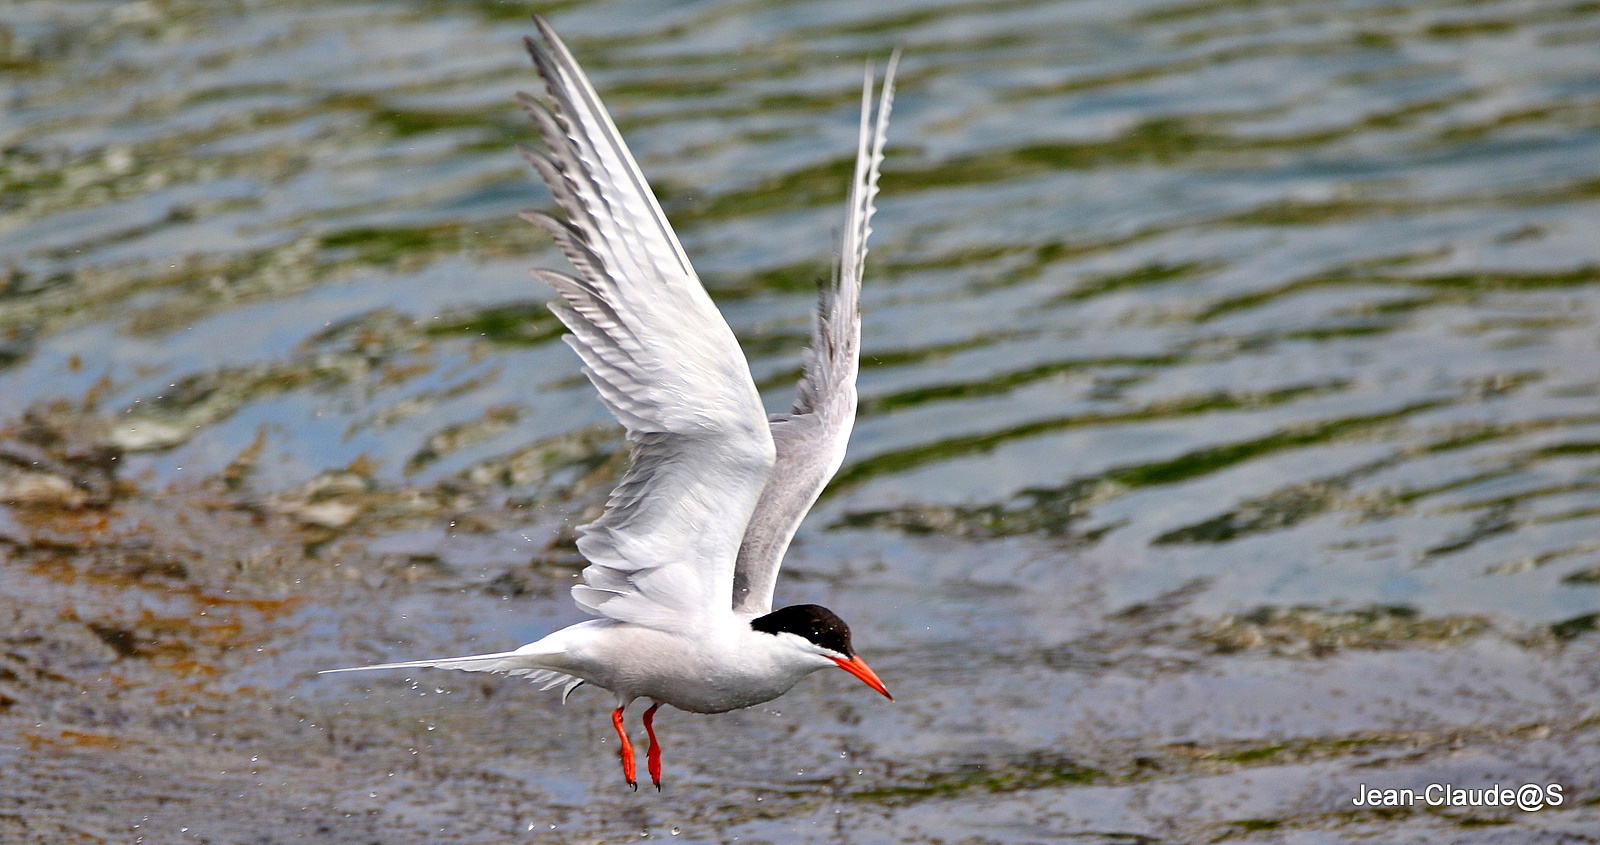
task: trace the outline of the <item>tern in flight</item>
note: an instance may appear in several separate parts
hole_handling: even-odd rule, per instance
[[[874,116],[871,67],[864,83],[857,157],[833,279],[822,288],[796,399],[790,412],[766,415],[740,346],[695,273],[646,181],[588,79],[547,22],[534,16],[542,39],[524,39],[547,90],[547,102],[522,93],[517,98],[541,131],[546,150],[521,150],[566,214],[565,221],[534,210],[521,215],[553,237],[577,272],[533,271],[561,295],[551,305],[603,403],[626,428],[632,461],[599,519],[579,528],[578,550],[589,561],[572,593],[580,609],[597,616],[510,652],[365,666],[358,669],[441,668],[526,676],[548,688],[589,684],[613,692],[623,775],[637,789],[634,751],[624,726],[624,710],[637,699],[651,702],[643,715],[650,780],[661,789],[661,755],[652,720],[663,703],[692,713],[721,713],[773,700],[815,671],[837,666],[893,700],[884,684],[853,649],[849,627],[835,613],[814,604],[771,609],[775,580],[795,530],[842,463],[856,411],[860,329],[859,295],[898,56],[891,57]]]

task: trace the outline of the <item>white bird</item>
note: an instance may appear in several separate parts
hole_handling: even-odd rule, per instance
[[[874,118],[870,65],[863,88],[860,134],[846,220],[831,284],[824,285],[792,410],[767,417],[737,340],[701,284],[651,190],[591,84],[549,24],[534,16],[542,40],[524,40],[547,89],[548,104],[520,92],[517,99],[541,130],[547,150],[521,149],[567,215],[564,221],[534,210],[521,215],[553,236],[577,272],[532,271],[561,295],[550,307],[571,333],[565,337],[606,406],[626,428],[632,461],[599,519],[580,528],[577,547],[589,562],[572,594],[581,609],[598,617],[560,630],[512,652],[403,662],[329,671],[433,667],[524,676],[567,694],[585,682],[612,692],[624,777],[637,790],[634,753],[623,722],[625,708],[647,698],[648,768],[654,786],[661,787],[661,761],[652,719],[661,704],[707,715],[748,707],[779,697],[816,670],[837,666],[893,700],[883,683],[853,649],[848,625],[823,606],[803,605],[771,610],[776,574],[797,527],[842,463],[857,407],[860,288],[898,57],[892,55]]]

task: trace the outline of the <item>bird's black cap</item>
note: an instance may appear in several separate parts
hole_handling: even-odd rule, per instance
[[[818,605],[807,604],[785,607],[751,621],[751,626],[754,630],[771,634],[790,633],[800,636],[818,646],[854,658],[849,626],[829,609]]]

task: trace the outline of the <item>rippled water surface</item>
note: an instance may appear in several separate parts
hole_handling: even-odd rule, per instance
[[[541,6],[592,75],[747,354],[770,409],[787,407],[853,157],[861,65],[905,48],[865,295],[861,415],[844,469],[799,534],[778,599],[833,606],[900,701],[891,705],[843,676],[815,677],[771,705],[716,718],[665,714],[666,793],[629,793],[617,773],[605,695],[582,690],[567,707],[517,681],[432,674],[316,678],[320,667],[510,648],[580,618],[565,592],[580,565],[570,539],[617,478],[623,445],[525,271],[562,259],[516,212],[550,204],[512,149],[533,136],[510,96],[538,84],[519,45],[531,7],[489,0],[374,3],[16,2],[0,11],[0,643],[0,840],[26,842],[701,842],[1590,841],[1600,817],[1600,636],[1600,4],[1589,2],[1039,2],[566,2]],[[1433,784],[1563,783],[1568,801],[1548,810],[1352,807],[1355,790]]]

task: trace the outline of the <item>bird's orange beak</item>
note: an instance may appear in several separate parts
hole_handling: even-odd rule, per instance
[[[831,658],[840,668],[856,677],[881,694],[893,701],[894,699],[885,686],[872,669],[858,655],[847,660],[839,658]]]

